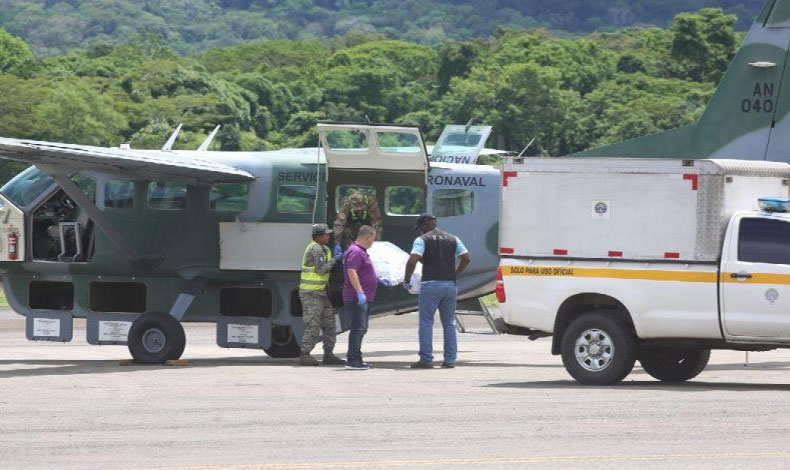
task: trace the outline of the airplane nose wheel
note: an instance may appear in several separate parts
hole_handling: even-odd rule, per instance
[[[185,334],[181,323],[170,315],[158,313],[148,313],[140,316],[133,323],[129,331],[128,340],[128,348],[135,362],[146,364],[161,364],[169,360],[174,360],[180,358],[185,348]]]
[[[300,345],[292,331],[291,327],[280,325],[272,325],[272,338],[271,347],[263,349],[267,355],[273,358],[295,358],[300,356]]]

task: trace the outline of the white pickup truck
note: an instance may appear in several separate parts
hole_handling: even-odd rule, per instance
[[[566,370],[580,383],[599,385],[618,383],[630,373],[637,359],[647,373],[662,381],[686,381],[698,375],[707,364],[711,348],[756,351],[790,347],[790,213],[789,191],[790,166],[784,163],[723,160],[584,159],[537,159],[504,164],[500,230],[500,263],[496,288],[506,332],[536,338],[553,335],[552,354],[561,355]]]

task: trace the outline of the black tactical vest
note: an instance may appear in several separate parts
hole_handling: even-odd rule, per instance
[[[421,236],[425,244],[425,251],[422,257],[423,268],[422,273],[422,281],[456,281],[456,259],[457,237],[437,229],[435,229]]]

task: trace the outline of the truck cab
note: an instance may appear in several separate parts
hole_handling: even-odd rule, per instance
[[[662,381],[687,381],[702,372],[713,348],[755,351],[790,347],[790,204],[787,200],[790,166],[781,163],[716,160],[572,159],[534,159],[505,165],[500,226],[501,260],[497,278],[497,291],[507,332],[536,338],[552,336],[552,353],[561,356],[567,371],[580,383],[602,385],[617,383],[628,375],[638,359],[645,371]]]
[[[781,208],[782,212],[743,212],[735,214],[731,219],[724,239],[720,270],[720,307],[722,315],[722,330],[726,339],[731,342],[763,343],[767,341],[785,344],[790,343],[790,215]]]

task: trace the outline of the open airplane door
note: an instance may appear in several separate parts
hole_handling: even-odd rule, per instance
[[[360,225],[371,225],[379,231],[378,239],[390,242],[409,252],[416,234],[414,227],[417,216],[426,210],[427,173],[429,166],[423,140],[418,128],[380,125],[334,124],[320,123],[318,127],[320,144],[325,154],[327,163],[328,224],[336,230],[335,239],[345,250],[355,238]],[[389,292],[381,292],[382,305],[393,299],[387,299]]]

